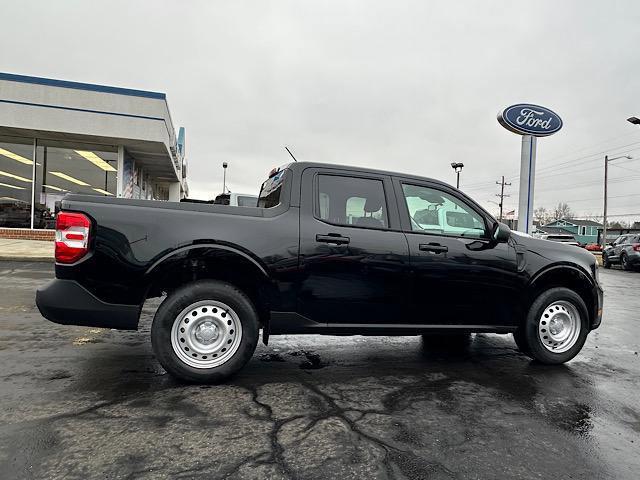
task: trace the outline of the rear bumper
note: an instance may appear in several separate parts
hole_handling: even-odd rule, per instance
[[[89,326],[128,330],[137,330],[140,308],[136,305],[125,305],[105,303],[96,297],[77,282],[70,280],[54,279],[42,287],[38,288],[36,294],[36,304],[42,315],[49,320],[58,324]]]

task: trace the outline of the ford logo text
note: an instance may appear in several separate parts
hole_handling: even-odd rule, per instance
[[[498,114],[498,120],[500,124],[508,130],[521,135],[547,136],[557,132],[562,128],[563,123],[560,117],[554,112],[547,108],[541,106],[529,104],[516,104],[506,108]]]

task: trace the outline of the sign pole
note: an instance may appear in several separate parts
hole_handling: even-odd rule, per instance
[[[535,170],[537,137],[530,135],[522,135],[521,157],[520,180],[519,197],[518,220],[518,226],[517,230],[529,234],[533,231],[533,221]]]
[[[534,193],[537,138],[551,135],[559,131],[563,125],[562,119],[556,113],[545,107],[531,104],[516,104],[506,108],[500,112],[497,117],[498,122],[506,129],[522,136],[519,200],[518,207],[518,221],[517,230],[530,235],[533,230]]]

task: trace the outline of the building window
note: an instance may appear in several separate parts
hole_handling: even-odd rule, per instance
[[[94,195],[116,196],[116,188],[117,147],[89,144],[70,143],[56,141],[38,140],[36,152],[36,170],[35,193],[36,207],[34,211],[34,228],[54,228],[55,202],[61,200],[66,193],[74,193]]]
[[[581,235],[585,236],[586,234],[586,226],[580,226],[579,229],[579,235]]]
[[[33,139],[23,138],[16,138],[0,136],[0,227],[30,228],[31,222],[33,155]]]

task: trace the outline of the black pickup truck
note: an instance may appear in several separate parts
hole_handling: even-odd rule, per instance
[[[154,318],[150,337],[158,360],[169,373],[188,381],[217,382],[240,370],[254,353],[260,328],[265,345],[270,335],[287,334],[433,335],[463,338],[473,332],[513,333],[520,351],[543,363],[556,364],[568,361],[580,351],[589,331],[600,326],[603,300],[594,257],[581,248],[533,238],[510,231],[464,193],[439,181],[416,176],[361,168],[298,162],[273,170],[261,188],[257,208],[70,195],[63,198],[56,226],[56,278],[37,291],[36,302],[43,316],[56,323],[136,330],[143,302],[149,297],[165,297]]]

